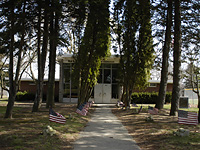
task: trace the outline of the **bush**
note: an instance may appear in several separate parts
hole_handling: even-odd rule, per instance
[[[26,91],[22,92],[18,92],[16,95],[16,99],[14,100],[19,101],[33,101],[35,97],[35,94],[31,93],[29,93]]]
[[[148,93],[149,92],[144,92],[136,93],[136,92],[132,94],[131,99],[131,103],[133,103],[133,102],[137,104],[156,104],[156,102],[158,98],[158,92]],[[166,95],[166,99],[165,103],[170,103],[171,101],[172,96],[171,92],[167,92]]]
[[[167,92],[166,95],[165,103],[171,103],[172,97],[172,92]]]
[[[19,101],[34,101],[35,97],[35,94],[27,92],[28,91],[21,92],[21,91],[16,94],[16,99],[14,100]],[[46,100],[47,95],[45,94],[43,94],[43,99],[42,99],[44,103]],[[55,95],[55,102],[59,102],[58,96]]]

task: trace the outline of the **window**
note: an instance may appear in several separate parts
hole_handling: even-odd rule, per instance
[[[151,83],[150,82],[149,87],[157,87],[157,84],[155,83]]]
[[[118,91],[119,87],[118,84],[112,84],[112,98],[117,99],[118,99]]]
[[[119,73],[118,69],[112,69],[112,83],[118,83],[119,82],[119,78],[118,71]]]
[[[65,83],[69,83],[70,81],[70,68],[65,68],[64,71],[64,81]]]
[[[31,81],[30,80],[29,85],[36,85],[36,83]]]
[[[77,98],[78,96],[78,78],[77,80],[76,76],[73,75],[73,68],[74,64],[64,64],[64,93],[63,97],[66,98]]]
[[[104,83],[111,83],[111,70],[109,69],[104,69]]]
[[[102,69],[99,70],[99,76],[98,74],[97,81],[98,83],[102,83]]]

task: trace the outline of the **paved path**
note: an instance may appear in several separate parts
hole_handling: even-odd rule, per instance
[[[111,110],[108,105],[102,104],[96,104],[97,107],[90,121],[86,127],[83,132],[80,133],[80,139],[77,140],[74,144],[74,150],[140,150],[140,148],[138,147],[133,139],[128,133],[126,129],[117,118],[117,117],[112,114]]]

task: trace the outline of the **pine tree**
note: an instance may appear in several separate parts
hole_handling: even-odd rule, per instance
[[[124,93],[125,95],[123,100],[125,103],[125,107],[129,106],[130,101],[133,88],[136,87],[141,88],[146,85],[148,80],[150,76],[150,69],[152,68],[153,60],[153,53],[154,53],[152,37],[151,32],[151,25],[150,18],[151,20],[150,9],[150,1],[146,0],[142,1],[132,0],[131,1],[127,0],[128,1],[117,1],[115,4],[115,14],[120,17],[114,17],[123,21],[116,23],[120,28],[117,29],[118,40],[118,44],[122,43],[122,47],[120,52],[121,58],[120,62],[121,66],[121,73],[123,80]],[[120,16],[124,16],[121,19]]]
[[[2,11],[2,15],[4,18],[2,22],[1,23],[1,28],[0,32],[2,45],[1,50],[2,48],[4,52],[8,52],[9,54],[9,95],[7,107],[5,115],[5,118],[12,118],[12,112],[16,95],[16,94],[18,90],[20,77],[22,62],[22,55],[25,55],[25,46],[24,48],[25,42],[25,37],[27,34],[27,29],[28,25],[25,19],[27,14],[26,11],[27,2],[26,0],[20,1],[16,1],[8,0],[1,3],[0,3],[2,7],[1,6]],[[14,60],[15,58],[17,63],[16,64],[14,68]],[[14,71],[15,68],[15,73]]]
[[[167,85],[168,75],[169,58],[170,47],[171,45],[171,35],[172,19],[172,0],[168,0],[167,3],[168,5],[167,10],[166,25],[165,38],[162,55],[162,63],[161,78],[159,92],[159,96],[155,107],[159,109],[162,109],[164,105],[165,101]]]
[[[38,18],[36,28],[37,36],[38,40],[37,41],[37,45],[38,69],[38,74],[37,87],[37,91],[35,97],[34,103],[32,108],[32,112],[36,112],[39,111],[40,108],[42,103],[43,93],[43,87],[44,75],[45,67],[47,52],[49,37],[49,10],[50,12],[49,3],[50,3],[49,0],[45,0],[44,6],[43,3],[39,1],[37,1],[37,3],[38,7],[36,8],[38,11],[37,18]],[[42,27],[41,18],[44,17],[43,29],[43,33],[41,25]],[[41,12],[43,8],[43,13]],[[41,37],[43,35],[42,39],[41,41]],[[42,42],[42,46],[41,44]]]
[[[174,116],[176,111],[177,111],[179,106],[178,107],[180,96],[180,82],[181,76],[180,72],[181,62],[181,10],[180,5],[181,1],[179,0],[175,0],[174,4],[175,6],[175,13],[174,24],[175,22],[174,31],[174,56],[173,65],[174,63],[173,72],[173,84],[172,97],[171,106],[170,115],[173,116]]]
[[[110,34],[109,23],[109,5],[110,1],[98,0],[89,0],[88,3],[89,7],[88,8],[88,16],[83,38],[78,52],[76,58],[77,72],[79,80],[79,94],[78,105],[89,100],[93,88],[97,81],[98,72],[101,64],[101,59],[108,55],[109,45]]]
[[[61,13],[61,6],[59,2],[60,1],[55,0],[51,2],[51,9],[50,26],[50,48],[49,65],[49,69],[48,86],[48,90],[47,97],[46,108],[53,107],[55,105],[54,102],[55,80],[55,71],[56,57],[56,53],[58,44],[59,30],[59,24]]]

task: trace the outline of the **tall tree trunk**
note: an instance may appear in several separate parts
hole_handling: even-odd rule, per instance
[[[37,91],[35,97],[34,103],[33,105],[32,112],[36,112],[39,111],[40,108],[42,103],[43,93],[43,85],[44,75],[46,59],[47,51],[48,40],[49,32],[49,14],[48,16],[49,10],[49,0],[45,0],[44,20],[44,28],[43,39],[42,52],[40,52],[40,43],[41,29],[41,20],[40,20],[42,16],[41,15],[41,5],[40,1],[38,2],[39,8],[38,6],[39,11],[38,22],[38,53],[39,51],[38,58],[38,78]]]
[[[12,111],[14,104],[15,99],[18,88],[18,84],[19,76],[21,65],[21,59],[22,51],[24,43],[25,31],[25,14],[26,4],[26,0],[24,0],[23,5],[24,5],[22,15],[22,20],[21,27],[22,25],[21,35],[21,39],[18,53],[18,57],[16,69],[15,76],[15,80],[13,81],[13,62],[14,55],[13,57],[14,47],[14,30],[13,32],[14,26],[14,3],[11,7],[11,31],[10,36],[11,40],[10,47],[10,56],[9,73],[9,96],[8,101],[7,108],[5,116],[5,118],[12,118]]]
[[[200,95],[199,84],[198,75],[196,75],[196,79],[197,83],[196,81],[197,89],[198,103],[198,110],[199,108],[198,113],[198,121],[200,124]],[[194,89],[193,90],[194,92]]]
[[[18,54],[18,58],[16,71],[15,75],[15,79],[16,91],[17,89],[16,93],[19,89],[20,75],[21,66],[22,58],[22,53],[24,44],[25,30],[25,20],[26,16],[25,13],[26,4],[26,0],[24,0],[23,4],[24,2],[24,4],[22,16],[22,21],[21,25],[22,29],[21,34],[21,38]]]
[[[175,18],[174,41],[174,60],[173,77],[173,85],[172,98],[170,114],[172,116],[174,116],[176,111],[178,110],[179,101],[180,97],[180,75],[181,57],[181,15],[180,0],[174,0],[175,8]]]
[[[55,12],[55,17],[53,11],[51,15],[50,32],[50,48],[49,65],[49,72],[48,89],[47,97],[46,108],[52,107],[50,108],[54,107],[55,89],[55,71],[56,57],[56,53],[58,37],[58,27],[59,29],[58,22],[58,13]],[[53,3],[52,6],[54,6]]]
[[[82,83],[82,79],[81,79],[81,70],[79,66],[79,74],[78,74],[78,103],[77,103],[77,107],[80,106],[81,103],[81,83]],[[80,66],[80,65],[79,65]]]
[[[9,95],[7,107],[6,112],[4,117],[7,118],[12,118],[12,111],[14,103],[15,97],[15,87],[13,77],[13,59],[14,43],[14,30],[13,32],[14,24],[14,4],[12,4],[11,8],[10,23],[11,21],[10,30],[10,40],[11,38],[10,47],[10,52],[9,69]]]
[[[3,98],[3,83],[4,85],[3,75],[1,75],[1,82],[0,80],[1,84],[1,98]]]
[[[195,66],[192,66],[191,68],[192,70],[192,75],[191,76],[192,80],[191,78],[192,84],[192,86],[193,92],[197,94],[198,100],[198,110],[199,108],[198,113],[198,121],[200,124],[200,95],[199,84],[198,75],[194,73],[197,71],[194,72],[193,67]],[[193,76],[193,75],[195,74],[195,80]],[[197,82],[194,82],[195,81]]]
[[[162,109],[164,105],[166,96],[167,83],[168,77],[168,71],[169,61],[168,63],[170,47],[171,39],[171,34],[172,18],[172,0],[167,0],[168,5],[167,14],[166,28],[165,39],[163,50],[162,61],[162,62],[161,79],[159,91],[159,95],[158,100],[155,107],[159,109]]]
[[[38,41],[37,46],[38,67],[38,74],[37,87],[37,91],[35,97],[34,104],[32,109],[33,113],[34,111],[38,111],[38,108],[40,100],[42,97],[42,92],[40,91],[42,91],[41,87],[42,89],[42,84],[44,84],[40,81],[42,81],[41,72],[42,72],[41,53],[40,47],[41,43],[41,7],[39,2],[38,4],[38,23],[37,27],[38,25],[37,29],[38,27],[37,37]]]

